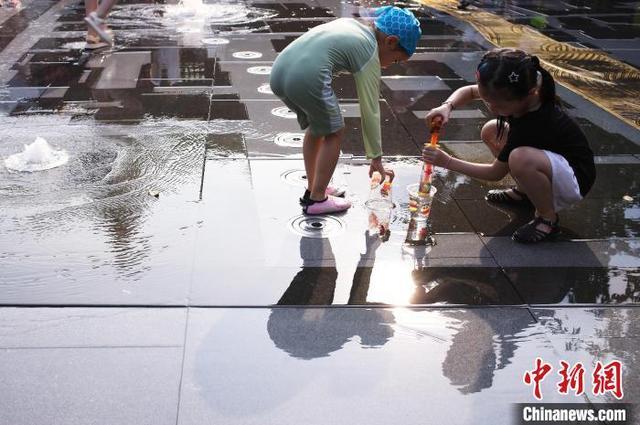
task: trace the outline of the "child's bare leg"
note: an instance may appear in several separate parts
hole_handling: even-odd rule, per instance
[[[109,13],[118,0],[102,0],[99,4],[99,5],[96,11],[97,16],[103,19],[106,18]]]
[[[309,129],[307,129],[304,136],[303,145],[303,154],[305,169],[307,180],[307,190],[311,191],[315,180],[317,159],[320,146],[323,141],[324,136],[314,136]]]
[[[315,167],[315,173],[311,189],[311,194],[310,198],[315,201],[320,201],[326,198],[325,192],[328,185],[335,170],[339,158],[341,142],[345,131],[341,128],[339,131],[325,136],[323,141],[320,142]]]
[[[552,166],[546,154],[542,151],[538,149],[529,147],[520,147],[513,150],[509,157],[509,166],[511,174],[518,183],[519,187],[524,191],[536,208],[536,214],[550,221],[555,222],[557,216],[553,204],[552,177]],[[551,230],[548,226],[540,223],[540,230],[545,231]]]

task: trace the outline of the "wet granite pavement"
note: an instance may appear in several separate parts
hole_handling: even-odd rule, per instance
[[[639,399],[637,332],[634,327],[640,301],[640,131],[562,86],[558,89],[564,105],[582,126],[597,157],[598,180],[586,200],[561,214],[562,237],[556,242],[527,247],[511,242],[510,235],[532,212],[494,207],[483,200],[486,191],[512,182],[485,183],[443,170],[436,170],[437,193],[431,213],[435,247],[410,247],[404,244],[408,223],[406,185],[416,182],[421,165],[417,156],[427,136],[423,116],[457,88],[472,82],[475,64],[490,44],[468,24],[429,7],[409,5],[421,19],[424,35],[412,60],[384,70],[380,97],[384,153],[397,174],[390,240],[383,243],[367,231],[368,170],[361,141],[359,110],[352,78],[344,75],[333,81],[345,117],[346,135],[334,183],[344,185],[354,206],[348,213],[324,218],[303,217],[297,201],[305,186],[300,130],[290,112],[268,89],[270,67],[278,53],[304,31],[332,19],[367,14],[359,5],[326,0],[266,3],[120,2],[111,15],[116,47],[92,53],[84,51],[83,4],[78,2],[33,0],[18,7],[0,7],[0,157],[6,159],[39,136],[71,155],[65,166],[34,173],[15,173],[0,165],[0,392],[3,396],[0,424],[107,423],[416,423],[502,423],[515,403],[536,401],[522,377],[538,356],[558,368],[560,360],[583,363],[589,369],[598,361],[622,360],[627,403]],[[613,9],[600,10],[597,2],[516,2],[500,7],[494,2],[473,2],[475,7],[531,25],[531,17],[545,14],[549,25],[540,31],[560,41],[588,45],[638,67],[638,2],[615,2]],[[491,115],[480,102],[456,111],[441,140],[442,147],[465,160],[490,160],[478,132]],[[558,394],[551,378],[543,384],[546,402],[613,402],[610,396]]]

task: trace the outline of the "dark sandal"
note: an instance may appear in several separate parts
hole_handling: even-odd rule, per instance
[[[558,224],[559,222],[559,216],[556,215],[556,219],[554,223],[539,216],[533,220],[517,229],[512,235],[512,239],[517,242],[524,243],[535,243],[550,239],[556,236],[560,231]],[[536,227],[540,224],[545,224],[552,229],[548,232],[544,232]]]
[[[497,189],[491,190],[486,194],[485,199],[490,202],[500,204],[527,207],[533,207],[532,203],[526,195],[526,194],[518,190],[514,187],[508,189]],[[513,191],[517,195],[522,199],[516,199],[511,196],[507,193],[509,190]]]

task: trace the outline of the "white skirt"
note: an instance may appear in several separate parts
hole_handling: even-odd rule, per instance
[[[545,150],[543,150],[550,162],[552,167],[552,187],[554,208],[556,212],[566,208],[583,199],[580,193],[580,189],[574,171],[565,158],[559,154]]]

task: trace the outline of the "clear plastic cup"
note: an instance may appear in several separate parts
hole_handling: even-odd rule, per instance
[[[407,186],[407,191],[409,195],[409,209],[411,213],[420,213],[423,217],[429,217],[432,202],[433,198],[438,190],[433,186],[431,186],[428,196],[422,196],[419,192],[419,183],[415,183]]]
[[[370,233],[378,233],[383,236],[388,231],[393,207],[392,201],[388,199],[380,198],[378,199],[371,199],[365,202],[365,206],[369,213],[369,229]]]

